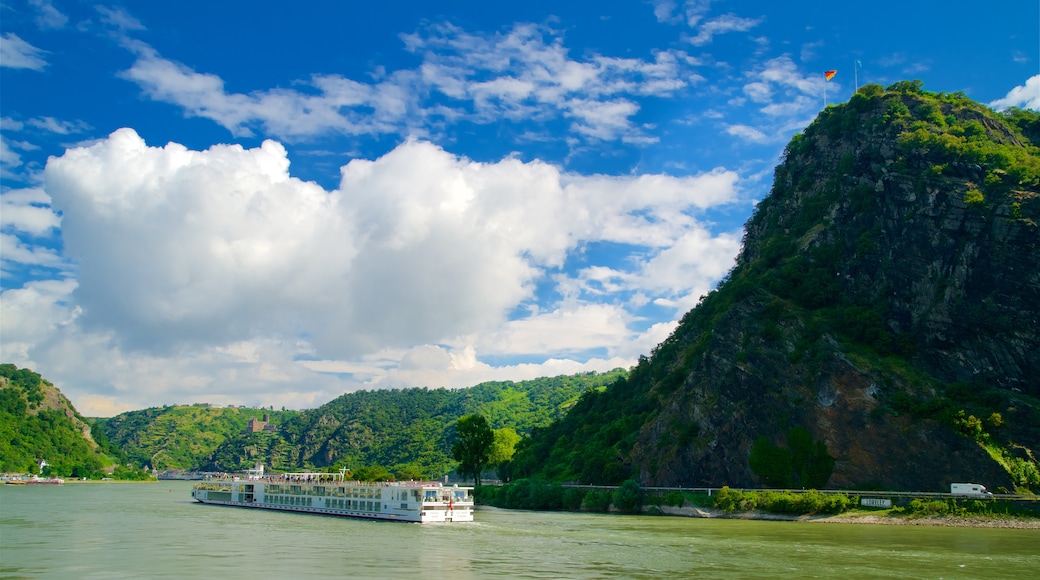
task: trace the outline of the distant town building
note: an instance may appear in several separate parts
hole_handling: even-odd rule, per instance
[[[278,427],[270,423],[270,418],[269,414],[264,414],[262,421],[255,418],[250,418],[245,429],[240,432],[243,434],[249,434],[263,431],[270,432],[276,432]]]

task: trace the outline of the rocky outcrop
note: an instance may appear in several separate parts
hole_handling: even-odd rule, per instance
[[[643,484],[757,486],[763,482],[748,464],[753,444],[761,436],[780,448],[792,427],[807,428],[835,459],[830,485],[942,490],[954,481],[981,481],[993,488],[1021,485],[994,456],[993,448],[1037,447],[1035,423],[1040,386],[1040,196],[1037,189],[1037,149],[1004,119],[959,95],[931,95],[911,83],[886,92],[877,86],[855,96],[850,103],[828,109],[788,146],[783,163],[776,169],[774,189],[749,222],[737,266],[726,281],[694,310],[648,363],[683,371],[682,385],[661,396],[662,382],[645,386],[662,401],[659,411],[641,430],[627,460]],[[672,435],[681,424],[697,425],[697,436],[687,445],[677,445]],[[982,419],[980,409],[992,412],[989,426]]]

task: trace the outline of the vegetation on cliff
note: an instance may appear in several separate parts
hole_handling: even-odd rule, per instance
[[[630,373],[607,390],[585,394],[568,416],[521,442],[510,467],[514,476],[612,485],[633,477],[645,485],[846,486],[940,490],[953,481],[983,481],[993,489],[1040,488],[1035,452],[1040,437],[1040,278],[1034,265],[1040,262],[1040,148],[1040,115],[1027,111],[994,112],[960,94],[928,93],[914,80],[883,87],[867,84],[846,104],[829,107],[787,146],[770,195],[759,204],[749,222],[738,263],[723,282],[682,319],[677,329]]]
[[[60,391],[38,374],[27,368],[19,369],[14,364],[0,364],[0,473],[39,473],[40,461],[47,462],[42,471],[45,475],[99,478],[106,475],[106,466],[111,466],[113,462],[104,452],[109,451],[118,458],[118,452],[109,449],[104,436],[91,438],[91,429]]]

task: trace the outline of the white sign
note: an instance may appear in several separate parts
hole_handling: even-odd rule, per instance
[[[861,502],[860,502],[862,506],[874,507],[891,508],[892,506],[892,502],[890,499],[870,498],[861,498]]]

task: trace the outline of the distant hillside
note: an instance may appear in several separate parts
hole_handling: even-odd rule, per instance
[[[251,419],[261,419],[266,414],[271,416],[271,423],[277,425],[299,415],[298,411],[270,411],[259,409],[228,407],[214,407],[199,404],[157,407],[123,413],[114,417],[95,419],[98,428],[136,464],[150,466],[160,471],[197,469],[205,458],[228,440],[237,438]]]
[[[91,437],[91,429],[60,391],[38,374],[27,368],[19,369],[14,364],[0,364],[0,473],[37,473],[39,462],[43,459],[47,464],[43,473],[50,475],[99,478],[105,474],[105,466],[112,463]]]
[[[517,382],[490,382],[463,389],[420,389],[361,391],[346,394],[318,408],[301,412],[232,408],[216,408],[199,405],[152,408],[97,420],[104,433],[134,461],[164,469],[196,469],[212,471],[231,471],[251,467],[257,460],[278,471],[343,466],[353,469],[373,465],[425,476],[443,475],[455,467],[449,450],[455,421],[463,415],[478,412],[488,418],[494,429],[511,428],[523,435],[560,417],[585,391],[601,389],[626,375],[625,371],[617,370],[607,373],[590,373]],[[260,419],[266,412],[277,429],[241,434],[250,418]]]
[[[734,269],[631,374],[605,391],[586,395],[565,418],[538,432],[513,461],[514,475],[614,484],[632,477],[645,485],[711,485],[793,487],[849,486],[940,491],[955,481],[981,482],[993,489],[1040,488],[1040,379],[1040,183],[1039,114],[1027,110],[999,114],[959,94],[928,93],[917,81],[865,86],[846,104],[829,107],[787,146],[783,162],[776,168],[773,189],[748,222],[742,251]]]

